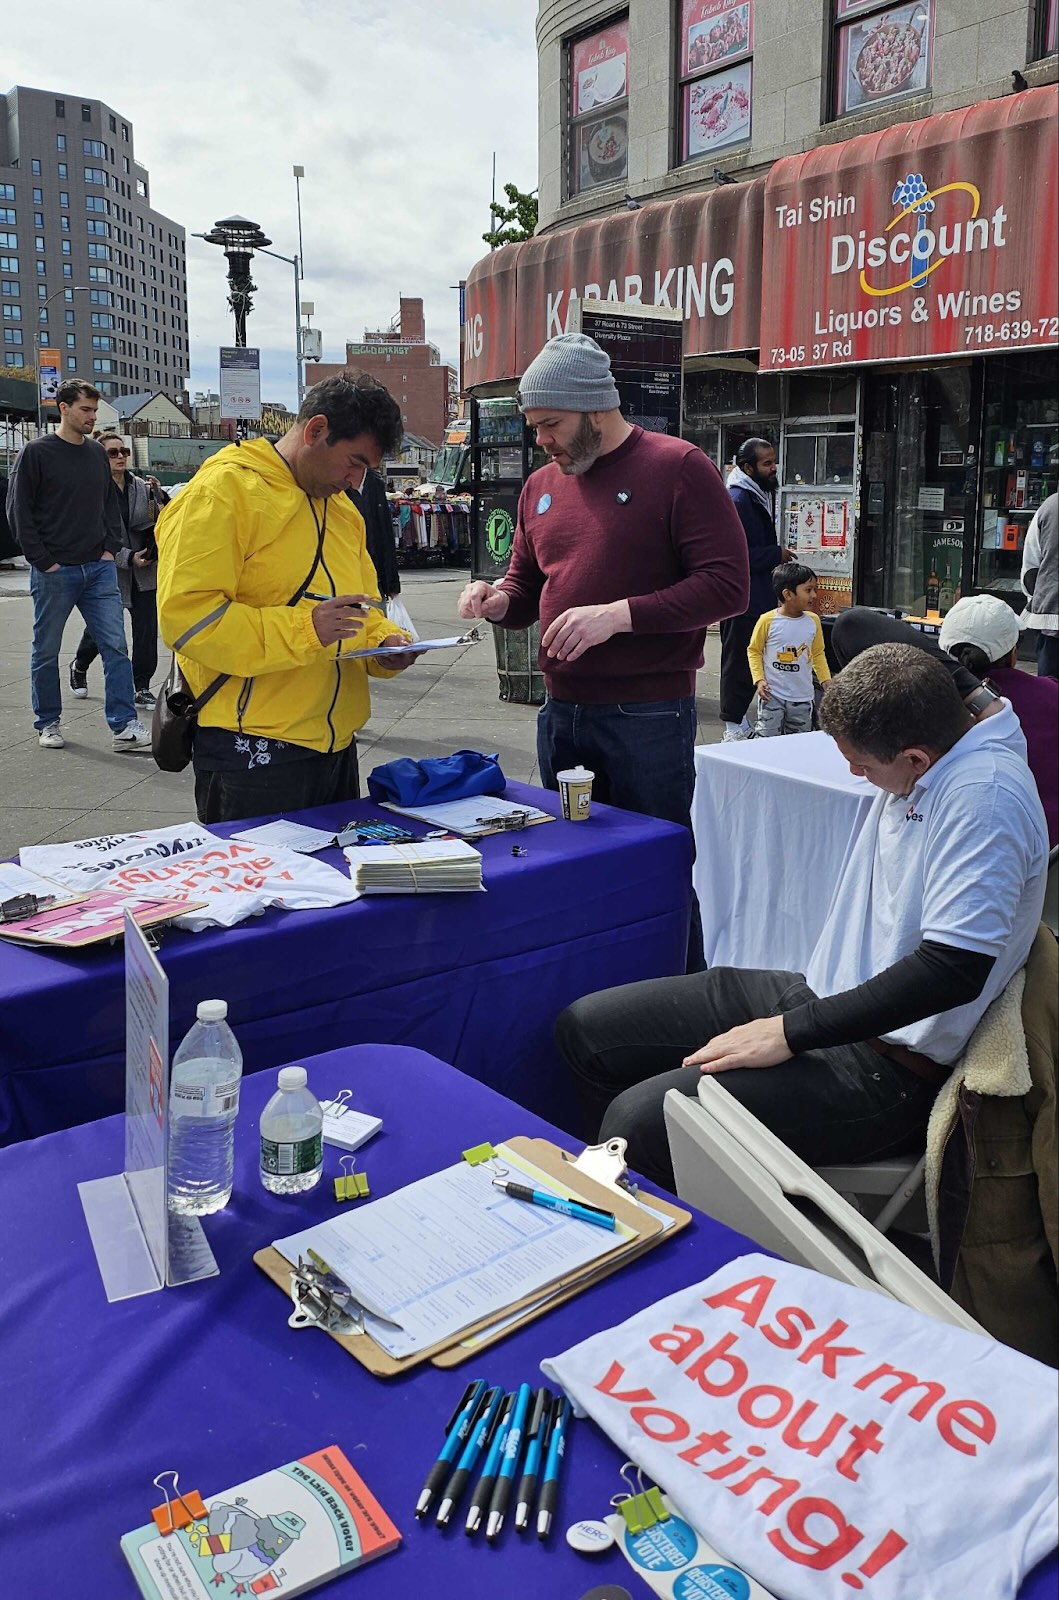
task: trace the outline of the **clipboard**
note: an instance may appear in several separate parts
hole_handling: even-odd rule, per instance
[[[631,1195],[620,1194],[592,1180],[573,1167],[570,1156],[548,1140],[518,1137],[499,1141],[537,1167],[556,1183],[593,1205],[612,1211],[621,1221],[635,1230],[635,1235],[602,1258],[557,1279],[512,1302],[499,1316],[492,1315],[459,1330],[456,1334],[401,1359],[390,1356],[367,1334],[342,1334],[323,1329],[375,1377],[395,1377],[428,1360],[437,1367],[450,1368],[472,1358],[516,1329],[521,1328],[619,1269],[689,1224],[692,1215],[685,1209],[651,1195],[649,1205],[674,1220],[668,1229],[656,1218],[645,1212]],[[273,1245],[255,1253],[252,1260],[289,1297],[293,1267]]]

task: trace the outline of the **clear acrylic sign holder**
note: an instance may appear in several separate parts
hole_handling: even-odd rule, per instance
[[[170,1214],[167,1203],[167,1168],[169,1096],[169,986],[167,977],[135,920],[125,912],[126,1073],[125,1147],[123,1171],[112,1176],[80,1182],[78,1190],[108,1301],[115,1302],[216,1275],[219,1270],[198,1218]]]

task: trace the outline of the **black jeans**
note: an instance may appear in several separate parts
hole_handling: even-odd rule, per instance
[[[1036,651],[1037,669],[1038,675],[1059,678],[1059,635],[1040,632],[1038,636]]]
[[[694,1097],[701,1074],[697,1067],[682,1068],[681,1060],[726,1030],[755,1019],[783,1013],[813,996],[801,976],[793,973],[721,967],[683,978],[656,979],[604,991],[575,1002],[559,1016],[556,1041],[572,1072],[585,1114],[585,1137],[591,1142],[619,1136],[628,1140],[628,1164],[654,1183],[673,1190],[673,1174],[662,1105],[669,1088]],[[878,1159],[923,1148],[936,1088],[864,1043],[808,1051],[772,1068],[730,1070],[718,1075],[721,1085],[811,1166]]]
[[[236,821],[271,815],[287,814],[310,808],[359,798],[359,775],[355,740],[343,751],[328,754],[313,752],[301,759],[236,771],[195,771],[195,794],[198,819],[205,824]]]
[[[140,691],[149,689],[158,665],[158,635],[156,591],[138,589],[134,580],[131,593],[132,668],[135,690]],[[89,629],[86,626],[75,655],[75,664],[84,673],[100,653]]]
[[[755,689],[747,654],[750,639],[758,619],[757,614],[748,614],[721,620],[719,627],[721,642],[720,685],[720,716],[723,721],[737,724],[742,722],[749,708]]]
[[[694,696],[671,700],[620,704],[582,704],[553,700],[549,695],[537,716],[537,751],[541,786],[557,790],[557,772],[582,763],[594,773],[593,800],[680,825],[691,832],[691,807],[695,782],[694,753],[697,719]],[[695,973],[704,967],[701,920],[697,898],[692,890],[686,970]]]

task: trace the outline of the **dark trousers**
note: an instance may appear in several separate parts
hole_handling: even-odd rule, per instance
[[[594,772],[593,800],[681,825],[691,832],[691,807],[695,783],[694,748],[697,724],[695,697],[640,703],[584,705],[554,700],[549,696],[537,715],[537,749],[541,786],[557,790],[556,772],[582,764]],[[693,890],[686,971],[697,972],[704,966],[700,912]]]
[[[158,636],[156,591],[137,589],[134,580],[131,593],[132,671],[136,691],[148,690],[157,669],[158,659]],[[75,664],[84,673],[100,653],[89,629],[86,626],[75,655]]]
[[[236,771],[195,771],[195,794],[198,819],[205,824],[236,821],[271,815],[288,815],[305,809],[359,798],[359,774],[355,740],[343,751],[328,754],[313,752],[301,759]]]
[[[1059,678],[1059,635],[1040,632],[1038,636],[1036,651],[1037,669],[1038,675]]]
[[[718,967],[692,976],[645,981],[602,992],[575,1002],[557,1019],[556,1041],[572,1072],[585,1114],[585,1136],[590,1143],[620,1136],[628,1141],[628,1165],[655,1183],[672,1190],[673,1174],[662,1105],[669,1088],[694,1097],[701,1074],[698,1067],[681,1067],[682,1059],[729,1029],[755,1019],[780,1014],[814,997],[801,976],[792,973]],[[872,1160],[922,1149],[936,1088],[864,1043],[808,1051],[772,1068],[734,1069],[718,1074],[720,1084],[811,1166]]]
[[[724,722],[741,723],[746,715],[755,691],[747,655],[750,639],[758,619],[757,614],[749,614],[725,619],[719,625],[721,641],[720,690],[720,716]]]

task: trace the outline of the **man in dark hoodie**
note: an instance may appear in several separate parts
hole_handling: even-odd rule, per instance
[[[745,739],[752,733],[746,714],[755,692],[747,658],[747,650],[757,619],[775,606],[771,577],[773,568],[793,557],[777,540],[773,511],[777,480],[775,447],[763,438],[750,438],[740,447],[727,486],[744,530],[748,547],[750,575],[750,602],[744,614],[721,621],[720,716],[725,725],[724,742]]]

